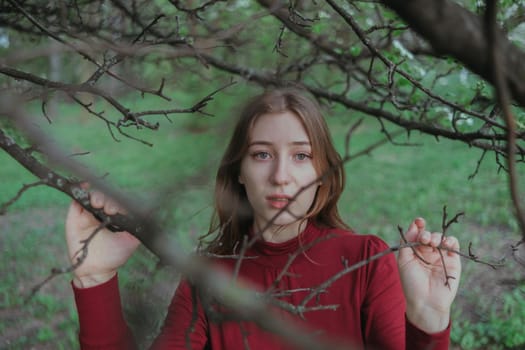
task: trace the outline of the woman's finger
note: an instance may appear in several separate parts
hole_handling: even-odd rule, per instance
[[[425,231],[420,232],[418,237],[418,242],[427,245],[431,243],[432,236],[430,232],[425,230]]]
[[[444,247],[449,249],[448,251],[448,255],[450,256],[456,254],[454,251],[459,251],[460,248],[458,239],[456,237],[452,236],[447,236],[444,240],[442,244]]]
[[[92,207],[99,209],[104,207],[106,199],[105,200],[105,195],[101,192],[98,191],[94,191],[90,193],[90,202]]]
[[[110,199],[108,199],[105,204],[104,208],[104,212],[108,215],[114,215],[122,211],[119,207],[119,206],[114,200]]]
[[[441,245],[443,240],[443,234],[439,232],[435,232],[431,234],[430,245],[435,248]]]

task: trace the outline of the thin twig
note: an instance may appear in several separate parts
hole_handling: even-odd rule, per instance
[[[103,229],[107,227],[108,221],[100,223],[100,225],[88,236],[89,237],[79,242],[83,245],[73,256],[75,260],[73,264],[66,267],[57,268],[53,268],[49,276],[39,283],[32,288],[29,294],[25,299],[25,303],[29,302],[40,289],[50,281],[54,278],[62,274],[69,273],[77,269],[85,260],[88,254],[89,245],[95,236]]]
[[[0,215],[4,215],[9,207],[15,203],[25,192],[31,188],[43,185],[47,184],[46,183],[45,178],[44,180],[40,180],[36,182],[28,184],[24,184],[20,190],[9,200],[1,205],[0,208]]]

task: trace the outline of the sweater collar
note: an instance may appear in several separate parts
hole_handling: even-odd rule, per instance
[[[308,221],[306,226],[304,230],[295,237],[283,242],[278,243],[268,242],[263,240],[262,238],[256,241],[253,248],[256,254],[265,255],[286,255],[297,252],[301,247],[310,242],[318,236],[320,231],[311,221]]]

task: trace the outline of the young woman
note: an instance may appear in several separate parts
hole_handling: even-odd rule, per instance
[[[292,89],[277,89],[265,93],[249,101],[240,117],[217,173],[215,195],[215,225],[217,234],[208,242],[207,251],[217,255],[236,255],[246,236],[255,242],[245,251],[245,256],[257,258],[244,259],[240,265],[239,278],[261,292],[269,291],[282,294],[278,299],[293,305],[300,305],[307,299],[306,307],[317,307],[317,311],[307,311],[300,318],[275,308],[276,317],[286,317],[310,334],[317,334],[322,339],[347,342],[356,348],[389,349],[448,349],[450,328],[450,307],[456,293],[461,269],[458,255],[449,251],[441,251],[448,275],[453,277],[446,286],[441,256],[437,246],[459,250],[457,239],[428,231],[422,218],[414,219],[406,233],[407,240],[424,244],[413,249],[407,248],[400,251],[397,261],[389,254],[335,280],[313,298],[310,292],[345,268],[387,249],[387,245],[375,236],[355,234],[348,229],[338,214],[337,202],[344,187],[344,175],[340,157],[335,150],[319,106],[302,92]],[[133,347],[133,339],[123,319],[116,273],[140,243],[127,232],[115,233],[104,231],[99,233],[90,245],[87,259],[74,273],[73,285],[80,322],[80,341],[83,349],[127,349]],[[163,327],[153,347],[157,349],[289,349],[289,345],[250,322],[231,320],[218,321],[210,315],[209,310],[187,280],[182,280],[175,293]],[[82,240],[98,226],[97,220],[76,203],[72,203],[66,222],[66,235],[71,258],[78,250]],[[118,206],[98,191],[91,194],[91,204],[111,215],[119,211]],[[215,259],[214,263],[229,271],[234,271],[238,259],[232,258]],[[322,308],[329,305],[336,305],[336,309]],[[290,262],[290,256],[298,252],[297,256]]]

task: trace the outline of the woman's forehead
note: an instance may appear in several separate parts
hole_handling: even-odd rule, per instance
[[[249,131],[249,139],[250,143],[255,142],[276,140],[292,142],[299,144],[310,143],[310,139],[302,121],[295,113],[288,111],[282,111],[284,112],[270,113],[263,114],[254,119],[254,120]]]

